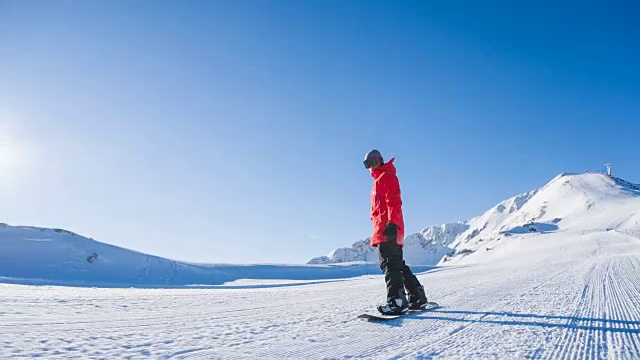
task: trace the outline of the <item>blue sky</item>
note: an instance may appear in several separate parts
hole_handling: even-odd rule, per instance
[[[462,220],[475,216],[507,197],[541,186],[559,172],[601,169],[610,161],[617,176],[640,183],[638,162],[640,122],[640,7],[632,2],[585,1],[579,4],[545,1],[529,4],[495,1],[400,2],[380,1],[0,1],[0,223],[66,228],[105,242],[180,260],[237,263],[299,263],[369,236],[371,229],[368,211],[371,180],[361,161],[367,150],[378,147],[387,158],[396,157],[408,233],[430,225]]]

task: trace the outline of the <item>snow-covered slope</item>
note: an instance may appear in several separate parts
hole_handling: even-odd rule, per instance
[[[0,284],[0,358],[170,359],[576,359],[640,359],[640,239],[613,230],[604,232],[556,232],[545,234],[519,234],[510,239],[515,248],[504,250],[514,255],[460,266],[445,266],[417,275],[431,300],[441,304],[441,309],[406,316],[383,324],[366,322],[356,318],[360,313],[373,311],[386,297],[383,275],[339,280],[308,282],[245,281],[223,289],[93,289],[70,287],[38,287]]]
[[[81,286],[126,287],[166,287],[192,285],[217,285],[245,278],[303,280],[331,279],[361,276],[368,272],[364,264],[326,265],[322,266],[270,265],[198,265],[175,261],[134,251],[103,243],[64,230],[29,227],[15,227],[0,223],[0,282],[28,284],[51,284]]]
[[[416,234],[409,235],[405,240],[405,257],[409,264],[435,265],[450,262],[456,263],[463,258],[474,259],[479,262],[484,257],[481,253],[501,249],[505,239],[521,234],[534,233],[542,234],[560,231],[605,231],[614,230],[637,233],[640,207],[640,186],[599,173],[585,173],[583,174],[560,174],[543,187],[511,198],[501,202],[481,215],[466,221],[434,227],[429,227]],[[311,259],[310,263],[340,263],[358,260],[375,261],[375,253],[366,239],[358,242],[351,247],[334,250],[328,256]]]
[[[519,240],[535,241],[538,237],[559,232],[567,235],[615,231],[634,235],[640,232],[640,187],[620,179],[597,173],[561,174],[541,188],[530,193],[518,196],[496,206],[484,214],[469,221],[470,228],[458,236],[451,246],[460,256],[455,256],[451,259],[455,263],[492,260],[499,256],[526,256],[526,252],[518,248]]]

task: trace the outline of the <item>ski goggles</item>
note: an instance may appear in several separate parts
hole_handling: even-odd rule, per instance
[[[363,161],[364,167],[367,169],[369,169],[378,164],[377,160],[373,158],[369,159],[367,159]]]

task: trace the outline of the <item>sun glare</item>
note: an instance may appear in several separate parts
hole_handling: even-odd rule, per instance
[[[12,167],[19,165],[21,161],[21,154],[19,142],[18,142],[14,132],[11,127],[6,124],[0,124],[0,172],[5,171]]]
[[[18,161],[17,156],[15,153],[15,151],[5,144],[0,144],[0,169],[7,168],[16,165]]]
[[[7,127],[0,126],[0,194],[5,195],[7,190],[21,183],[20,179],[25,175],[24,170],[25,161],[24,150],[21,143],[15,135],[14,137],[15,132],[7,132]]]

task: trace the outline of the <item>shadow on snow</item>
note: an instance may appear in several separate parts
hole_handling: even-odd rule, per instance
[[[436,320],[466,323],[479,323],[512,326],[530,326],[535,327],[558,328],[605,332],[615,332],[633,334],[640,334],[640,320],[628,320],[597,318],[590,318],[571,316],[545,315],[504,312],[494,312],[443,310],[440,308],[426,312],[407,315],[397,319],[379,323],[381,324],[394,327],[400,326],[403,321],[407,319]],[[458,318],[450,316],[439,316],[433,314],[452,315],[481,315],[481,318],[477,319]],[[484,319],[488,316],[499,316],[513,319],[496,320],[492,319]],[[550,322],[554,320],[564,321],[564,323]],[[524,318],[534,319],[536,320],[524,320]]]

